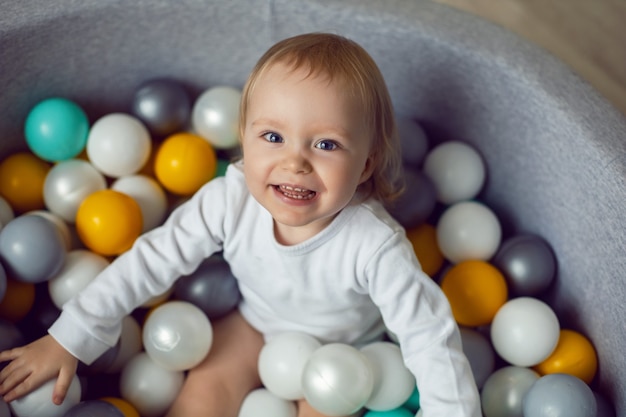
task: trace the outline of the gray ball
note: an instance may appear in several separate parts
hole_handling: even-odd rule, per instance
[[[495,371],[486,381],[481,392],[481,400],[483,411],[485,417],[523,417],[523,398],[535,382],[539,380],[539,374],[526,367],[508,366]]]
[[[415,168],[419,168],[424,160],[429,148],[428,139],[421,125],[414,120],[410,118],[402,116],[396,116],[396,122],[398,135],[402,154],[402,158],[404,163]]]
[[[436,204],[436,191],[430,179],[419,170],[409,168],[405,166],[404,173],[405,186],[406,186],[404,193],[394,201],[386,205],[387,210],[402,226],[408,229],[416,227],[425,222],[434,211]]]
[[[489,340],[484,335],[477,331],[469,328],[462,327],[460,330],[462,341],[463,351],[469,362],[476,384],[479,389],[483,386],[488,377],[492,374],[495,366],[495,352]]]
[[[525,417],[596,417],[597,407],[595,397],[590,387],[580,379],[574,376],[566,374],[550,374],[542,377],[534,383],[524,398],[523,403],[523,412]]]
[[[0,232],[0,258],[9,275],[15,279],[24,282],[34,284],[47,281],[58,273],[65,261],[66,253],[66,245],[62,234],[54,224],[44,217],[33,215],[24,215],[11,220]]]
[[[535,296],[545,291],[551,284],[556,274],[557,262],[555,255],[550,245],[542,238],[535,235],[526,234],[512,237],[503,242],[493,259],[493,264],[502,272],[506,279],[511,293],[516,296]]]
[[[236,278],[232,275],[229,264],[219,256],[215,256],[208,259],[200,265],[198,269],[191,274],[180,278],[176,283],[174,287],[174,295],[176,299],[189,302],[201,309],[210,319],[218,318],[223,316],[234,309],[239,303],[241,296]]]
[[[192,105],[191,100],[183,85],[174,80],[165,78],[148,80],[139,87],[134,96],[132,106],[132,113],[142,121],[153,135],[162,138],[185,129],[190,119]]]

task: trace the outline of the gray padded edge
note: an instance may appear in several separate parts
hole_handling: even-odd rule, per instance
[[[565,326],[581,330],[593,340],[600,356],[599,388],[614,400],[618,415],[626,415],[626,345],[624,272],[626,268],[626,119],[558,60],[497,26],[427,0],[297,0],[268,0],[96,1],[0,0],[0,109],[1,155],[22,148],[22,123],[29,108],[39,100],[57,94],[79,101],[94,120],[107,112],[128,110],[130,97],[139,83],[154,76],[173,76],[186,82],[194,94],[217,83],[241,86],[258,56],[277,39],[306,31],[332,31],[354,38],[370,51],[383,70],[398,113],[415,118],[424,125],[433,141],[460,139],[479,147],[489,167],[488,185],[481,198],[498,212],[507,233],[532,232],[542,235],[553,245],[559,260],[559,279],[549,298]]]

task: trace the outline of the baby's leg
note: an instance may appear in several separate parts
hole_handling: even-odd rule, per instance
[[[247,394],[261,384],[258,372],[258,359],[259,353],[264,343],[263,337],[245,321],[238,311],[213,322],[213,345],[205,360],[189,372],[182,389],[166,417],[237,417],[241,403]]]

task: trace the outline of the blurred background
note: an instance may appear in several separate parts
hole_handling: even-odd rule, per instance
[[[579,75],[590,83],[626,116],[626,0],[433,0],[474,14],[506,27],[521,36],[545,48],[573,68]]]

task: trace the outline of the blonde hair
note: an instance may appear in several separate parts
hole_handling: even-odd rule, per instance
[[[308,67],[309,75],[327,76],[331,82],[335,80],[342,82],[342,86],[354,95],[361,104],[364,112],[364,121],[369,124],[372,147],[370,151],[373,172],[369,179],[360,186],[360,190],[367,196],[372,196],[384,202],[389,202],[399,195],[403,189],[402,176],[402,166],[392,103],[383,77],[377,65],[368,53],[357,43],[339,35],[324,33],[311,33],[296,36],[280,41],[273,46],[259,59],[243,89],[240,113],[240,132],[241,138],[245,128],[248,103],[257,81],[262,74],[274,64],[281,63],[290,66],[295,70]]]

